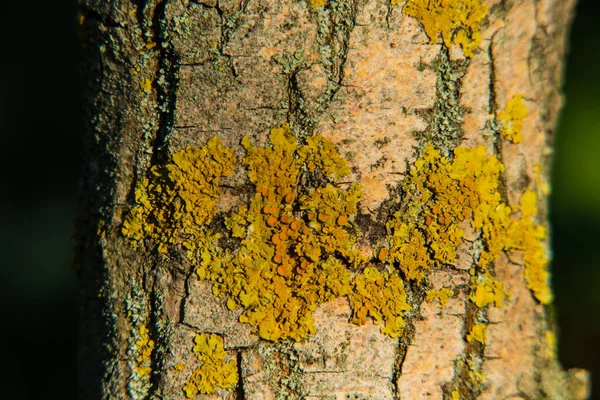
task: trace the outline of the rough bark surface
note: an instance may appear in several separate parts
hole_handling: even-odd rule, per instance
[[[493,272],[509,294],[501,307],[477,308],[469,298],[473,259],[469,250],[478,237],[466,229],[456,264],[430,270],[422,283],[407,284],[412,309],[405,314],[406,329],[399,338],[386,337],[372,321],[360,326],[349,323],[352,311],[344,297],[322,304],[314,313],[316,332],[304,340],[274,343],[259,338],[250,325],[237,322],[242,310],[229,311],[225,300],[212,295],[210,282],[197,280],[194,264],[176,251],[158,254],[149,242],[134,249],[122,232],[124,218],[135,203],[135,188],[152,166],[167,162],[169,155],[189,146],[202,146],[216,135],[241,158],[245,152],[239,142],[247,135],[255,145],[266,145],[269,130],[287,122],[300,142],[312,134],[331,140],[353,170],[349,180],[363,186],[359,207],[361,229],[371,244],[383,240],[390,202],[428,141],[450,158],[456,146],[483,146],[503,163],[502,192],[508,204],[517,204],[525,189],[537,190],[543,196],[560,97],[561,67],[574,0],[485,0],[489,13],[481,28],[481,40],[472,57],[465,57],[460,47],[428,38],[419,20],[402,13],[404,3],[381,0],[306,1],[302,0],[80,0],[79,34],[83,44],[88,129],[77,252],[81,282],[81,311],[79,396],[88,399],[154,398],[185,399],[184,387],[198,362],[192,348],[199,332],[217,333],[224,340],[225,350],[237,366],[238,380],[233,388],[196,398],[260,399],[291,398],[314,399],[531,398],[584,399],[587,383],[584,372],[564,372],[548,348],[547,335],[554,330],[552,306],[540,304],[526,285],[521,251],[505,251],[494,263]],[[491,124],[512,98],[522,93],[528,112],[522,123],[523,143],[513,144]],[[250,188],[241,168],[222,182],[225,188],[218,210],[225,212],[242,204]],[[445,307],[424,300],[427,289],[453,288],[455,294]],[[488,321],[485,344],[466,339],[478,319]],[[476,380],[468,360],[478,360]],[[545,225],[546,209],[540,210],[540,222]]]

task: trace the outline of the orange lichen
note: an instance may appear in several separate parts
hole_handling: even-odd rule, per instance
[[[214,393],[217,388],[230,389],[238,382],[237,365],[235,360],[225,361],[227,354],[224,349],[223,340],[219,335],[203,333],[198,335],[194,338],[195,344],[193,351],[201,365],[194,369],[190,378],[186,385],[184,385],[183,390],[188,398],[193,398],[197,393],[206,394]]]
[[[500,133],[506,137],[514,143],[519,143],[523,140],[522,129],[523,121],[527,115],[527,109],[525,105],[521,94],[516,94],[507,104],[505,110],[498,114],[498,118],[500,125]]]
[[[474,228],[482,228],[483,220],[488,218],[489,210],[500,202],[500,196],[497,190],[499,174],[502,170],[502,165],[495,156],[487,157],[484,148],[456,148],[453,163],[443,156],[431,145],[427,145],[422,156],[411,170],[409,178],[403,184],[404,193],[410,193],[411,199],[407,208],[396,212],[387,225],[390,236],[390,249],[389,262],[397,262],[400,269],[408,279],[419,280],[423,278],[425,271],[435,265],[452,264],[456,261],[456,251],[464,234],[458,225],[467,218],[472,218]]]
[[[445,46],[449,48],[452,42],[461,46],[467,57],[472,57],[474,51],[478,46],[481,39],[480,28],[488,12],[487,7],[478,0],[407,0],[402,12],[419,20],[431,42],[435,42],[440,35]],[[400,0],[392,0],[392,4],[397,4]]]
[[[472,301],[481,307],[491,304],[501,305],[504,294],[501,282],[494,280],[488,267],[504,251],[524,249],[525,278],[534,295],[543,302],[549,301],[543,228],[534,224],[537,197],[531,192],[524,193],[520,206],[522,218],[503,201],[498,189],[502,165],[494,155],[488,157],[484,147],[455,149],[453,159],[446,158],[430,144],[426,147],[403,183],[397,210],[387,222],[387,243],[379,244],[371,260],[367,259],[356,247],[358,228],[354,221],[361,192],[359,185],[341,183],[341,179],[351,173],[346,160],[339,155],[332,143],[320,137],[308,137],[303,145],[298,144],[285,123],[270,132],[270,146],[256,148],[247,137],[241,139],[247,155],[241,160],[256,191],[246,205],[224,215],[225,228],[217,234],[208,227],[216,213],[220,177],[230,175],[234,167],[234,154],[215,137],[200,149],[189,148],[172,155],[169,165],[152,167],[150,179],[141,178],[135,193],[137,204],[125,218],[122,231],[136,245],[144,238],[161,253],[180,245],[187,249],[187,256],[196,262],[199,279],[213,281],[212,293],[227,300],[228,309],[242,308],[240,321],[251,324],[262,338],[274,341],[285,339],[301,340],[315,331],[312,313],[319,304],[346,295],[352,308],[353,323],[364,323],[368,317],[383,325],[382,332],[393,337],[400,335],[404,326],[403,315],[409,309],[402,279],[420,281],[429,269],[455,263],[463,235],[461,224],[470,221],[484,245],[476,256],[476,266],[472,271]],[[217,246],[220,235],[241,239],[233,249]],[[441,291],[437,297],[443,306],[450,294]]]

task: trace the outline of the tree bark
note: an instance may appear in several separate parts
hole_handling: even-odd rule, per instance
[[[319,398],[420,399],[585,398],[588,387],[585,371],[563,371],[556,358],[554,318],[547,272],[547,178],[560,96],[562,61],[575,0],[339,0],[137,0],[80,0],[78,33],[82,42],[86,89],[87,131],[76,254],[81,283],[81,318],[78,391],[81,398],[226,398],[230,399]],[[277,306],[283,297],[296,308],[293,318]],[[261,291],[255,303],[243,297],[255,289]],[[263,271],[251,282],[249,264]],[[231,268],[238,280],[219,269]]]

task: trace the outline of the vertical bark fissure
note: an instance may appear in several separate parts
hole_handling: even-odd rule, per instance
[[[463,353],[454,362],[454,375],[452,380],[443,386],[445,392],[450,399],[451,393],[456,389],[466,398],[477,398],[482,392],[484,388],[481,382],[474,378],[473,371],[475,367],[479,373],[485,361],[484,355],[485,345],[474,340],[469,342],[465,339],[465,347]],[[467,299],[465,306],[466,311],[462,334],[463,338],[467,338],[467,334],[471,331],[477,320],[487,320],[487,309],[479,309],[474,303]]]
[[[158,61],[156,67],[156,80],[155,84],[157,92],[158,112],[158,128],[155,136],[152,142],[153,153],[152,160],[152,164],[164,163],[168,156],[167,151],[168,139],[173,130],[177,98],[176,92],[179,78],[179,58],[175,52],[173,45],[169,39],[168,24],[165,13],[166,11],[167,0],[163,0],[158,2],[154,9],[152,19],[152,26],[153,38],[158,48]]]
[[[239,24],[240,17],[243,16],[246,11],[249,0],[241,0],[239,9],[231,14],[230,16],[226,16],[224,11],[217,0],[215,7],[221,21],[221,37],[217,44],[217,50],[219,57],[222,57],[226,59],[226,64],[236,82],[238,79],[238,74],[235,68],[232,55],[226,53],[225,48],[231,39]]]
[[[151,363],[152,372],[150,376],[150,386],[148,390],[146,398],[149,399],[156,398],[159,394],[160,375],[164,371],[165,365],[165,357],[168,351],[170,334],[169,334],[172,324],[169,320],[163,307],[165,300],[161,285],[157,277],[162,271],[156,271],[149,298],[150,305],[149,324],[152,328],[150,332],[155,344],[154,348],[151,354]],[[155,268],[163,268],[156,264]]]
[[[327,87],[325,91],[317,100],[318,108],[314,111],[315,119],[327,109],[339,90],[343,86],[344,72],[344,68],[346,63],[349,47],[350,37],[355,28],[358,9],[358,0],[329,2],[325,7],[320,7],[315,10],[317,27],[317,44],[321,62],[326,72],[327,83]],[[311,133],[307,132],[302,135],[307,136]]]
[[[496,102],[495,77],[496,73],[495,68],[495,64],[493,54],[493,43],[496,36],[497,32],[490,38],[489,46],[487,48],[487,54],[489,61],[489,69],[490,67],[488,89],[489,93],[488,102],[488,114],[494,115],[497,106]]]
[[[244,378],[242,366],[243,359],[242,350],[237,350],[236,355],[237,370],[238,376],[238,380],[236,388],[236,400],[245,400],[246,396],[244,386]]]
[[[309,136],[312,132],[317,121],[310,117],[309,112],[306,108],[306,102],[299,88],[298,81],[298,72],[302,69],[299,67],[289,73],[288,78],[287,93],[288,91],[288,105],[287,120],[294,129],[295,131],[300,132],[300,136],[303,137]]]
[[[429,121],[427,130],[415,133],[422,147],[429,143],[431,143],[446,156],[451,157],[453,151],[460,143],[464,135],[463,124],[463,115],[465,111],[459,104],[461,80],[469,63],[468,59],[460,61],[451,61],[448,48],[442,45],[439,55],[429,67],[437,74],[436,87],[436,97],[432,111],[427,112],[424,118]]]
[[[409,348],[412,344],[416,334],[416,330],[414,325],[414,321],[420,319],[420,309],[421,305],[425,299],[426,294],[423,285],[419,283],[410,285],[406,285],[406,291],[412,307],[410,313],[405,314],[405,320],[406,326],[402,335],[399,339],[391,378],[392,392],[395,400],[401,399],[399,381],[403,371],[403,366]]]

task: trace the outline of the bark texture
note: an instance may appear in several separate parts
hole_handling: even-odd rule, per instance
[[[506,204],[517,205],[526,189],[539,196],[536,224],[546,226],[545,196],[553,132],[561,101],[562,61],[574,0],[482,0],[489,11],[481,26],[481,39],[469,58],[460,46],[427,35],[420,20],[403,12],[406,3],[386,0],[197,0],[80,0],[79,32],[83,45],[88,121],[77,254],[81,281],[80,398],[185,399],[184,387],[201,362],[192,348],[199,333],[213,333],[222,338],[228,361],[235,361],[236,383],[196,398],[261,399],[289,398],[308,399],[532,398],[585,399],[587,389],[585,371],[562,371],[552,347],[553,306],[541,303],[527,285],[523,250],[501,251],[489,271],[504,287],[502,306],[477,306],[472,298],[477,248],[482,235],[466,224],[455,262],[428,269],[422,281],[405,280],[410,310],[404,314],[405,329],[398,339],[384,335],[369,317],[365,325],[350,324],[353,312],[344,296],[325,302],[312,313],[316,332],[303,340],[261,340],[250,324],[238,322],[242,309],[228,310],[226,300],[212,294],[210,282],[197,279],[196,266],[177,245],[162,253],[147,239],[134,248],[123,232],[123,223],[136,203],[135,191],[152,166],[168,164],[171,155],[189,146],[201,147],[216,135],[241,159],[246,152],[240,143],[245,136],[256,146],[268,146],[268,132],[287,122],[299,143],[316,134],[330,140],[352,169],[346,183],[359,183],[363,189],[354,220],[362,233],[355,245],[367,255],[373,245],[386,245],[386,223],[408,195],[402,185],[429,142],[450,161],[456,148],[483,146],[504,165],[499,189]],[[221,182],[223,188],[217,209],[219,215],[244,205],[254,190],[241,166]],[[502,133],[502,112],[519,95],[528,110],[522,121],[522,143],[515,143]],[[426,299],[428,292],[446,287],[454,292],[445,307]],[[485,340],[472,340],[477,324],[485,325]],[[366,264],[377,264],[376,255]]]

